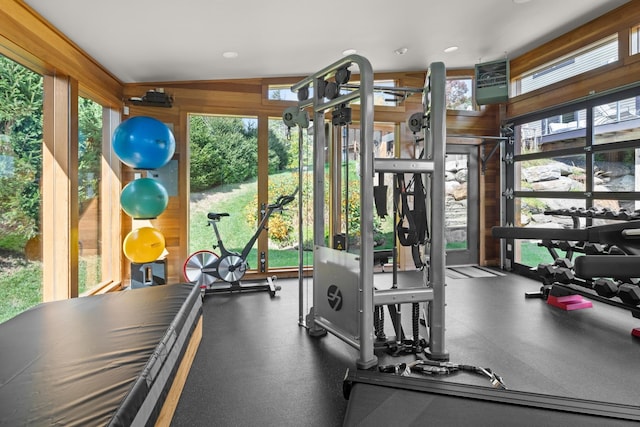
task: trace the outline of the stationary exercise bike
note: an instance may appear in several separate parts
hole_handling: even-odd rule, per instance
[[[256,291],[267,290],[273,298],[276,292],[281,289],[275,282],[275,276],[267,278],[267,283],[259,284],[241,284],[241,280],[249,268],[247,260],[248,255],[262,231],[266,229],[267,222],[272,213],[282,211],[284,206],[293,201],[298,190],[297,189],[290,195],[280,195],[274,203],[268,205],[254,234],[244,247],[241,253],[231,252],[225,248],[217,224],[222,218],[229,216],[229,213],[220,213],[210,212],[207,216],[209,225],[213,226],[217,243],[213,245],[213,249],[219,248],[220,255],[208,250],[203,250],[195,252],[186,259],[183,268],[184,277],[189,282],[201,288],[203,297],[207,294],[214,293],[233,292]],[[221,281],[225,283],[217,283]]]

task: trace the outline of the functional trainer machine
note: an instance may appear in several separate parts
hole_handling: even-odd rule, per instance
[[[374,312],[376,307],[392,305],[426,303],[428,344],[425,351],[430,359],[447,361],[449,357],[445,347],[445,302],[444,174],[446,127],[445,102],[445,68],[443,63],[433,63],[429,68],[425,87],[420,90],[423,94],[423,115],[424,149],[420,158],[374,158],[374,91],[372,67],[368,60],[358,55],[349,55],[293,85],[291,90],[298,93],[298,107],[300,111],[310,108],[313,114],[313,269],[312,304],[303,323],[310,335],[323,335],[329,332],[359,350],[359,356],[356,362],[358,368],[367,369],[377,365],[377,357],[374,353]],[[404,173],[418,174],[425,183],[428,238],[420,248],[425,267],[414,278],[413,282],[389,289],[379,287],[373,273],[374,265],[373,218],[374,206],[374,176],[375,172],[399,174]],[[331,111],[331,121],[335,126],[351,122],[351,109],[347,106],[355,102],[360,103],[359,136],[359,193],[360,219],[359,230],[344,237],[345,247],[325,237],[335,230],[334,223],[342,221],[341,212],[340,188],[332,178],[340,175],[342,148],[336,140],[327,141],[325,130],[325,115]],[[347,84],[353,66],[358,67],[359,85]],[[329,169],[329,179],[325,178],[326,153],[334,153]],[[325,203],[325,194],[329,194],[329,204]]]

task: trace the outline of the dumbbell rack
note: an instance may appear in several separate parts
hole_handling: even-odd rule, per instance
[[[536,270],[544,284],[539,292],[526,294],[527,297],[542,297],[552,304],[567,309],[577,309],[591,307],[591,303],[583,300],[582,296],[631,311],[633,317],[640,319],[640,278],[631,277],[619,281],[615,278],[590,276],[582,277],[574,271],[573,258],[575,253],[587,255],[582,261],[589,259],[607,261],[607,257],[635,257],[639,255],[627,255],[626,248],[621,248],[614,244],[599,243],[587,241],[575,241],[543,239],[538,245],[547,248],[554,261],[554,264],[539,264]],[[633,221],[640,220],[640,210],[630,212],[623,209],[616,211],[604,208],[572,208],[545,211],[545,215],[568,216],[573,219],[574,228],[580,228],[580,218],[589,218],[622,221]],[[640,337],[640,327],[632,330],[634,336]],[[557,249],[565,252],[565,258],[559,256]],[[619,298],[619,302],[611,298]]]

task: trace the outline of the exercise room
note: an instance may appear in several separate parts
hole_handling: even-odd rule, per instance
[[[253,0],[234,2],[111,2],[4,0],[0,13],[0,425],[15,426],[604,426],[638,425],[640,417],[640,4],[632,0],[496,0],[387,3],[366,1],[287,5]]]

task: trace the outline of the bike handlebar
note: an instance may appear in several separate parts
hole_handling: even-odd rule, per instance
[[[297,187],[296,190],[290,195],[282,195],[277,198],[275,202],[269,205],[268,204],[268,208],[273,209],[279,209],[295,200],[295,197],[298,191]]]

